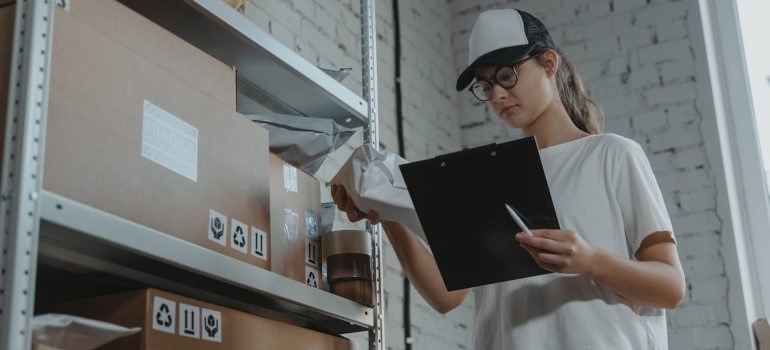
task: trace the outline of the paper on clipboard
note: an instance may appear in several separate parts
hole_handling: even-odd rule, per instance
[[[377,212],[382,220],[401,222],[426,242],[426,238],[400,170],[399,166],[409,162],[394,153],[386,152],[379,152],[369,145],[363,145],[355,150],[331,181],[330,184],[341,185],[345,188],[348,195],[352,198],[358,209],[365,212],[373,210]]]

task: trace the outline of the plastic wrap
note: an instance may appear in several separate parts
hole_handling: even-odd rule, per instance
[[[381,153],[369,145],[365,145],[356,149],[329,184],[343,185],[347,193],[353,200],[357,208],[365,212],[373,210],[377,212],[382,220],[396,221],[405,225],[420,237],[423,241],[427,242],[426,238],[405,183],[398,166],[409,162],[395,154],[387,152]]]
[[[33,341],[37,344],[59,348],[65,350],[90,350],[96,348],[113,340],[140,332],[142,328],[128,328],[110,323],[75,316],[60,314],[42,314],[34,317],[32,322],[33,334]]]
[[[282,114],[254,114],[246,116],[253,121],[258,123],[269,131],[269,137],[270,151],[276,154],[286,162],[295,166],[310,174],[314,174],[318,169],[327,155],[341,146],[354,134],[355,130],[341,126],[330,119],[306,117]]]

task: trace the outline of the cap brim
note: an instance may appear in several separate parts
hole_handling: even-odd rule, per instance
[[[473,80],[475,76],[475,69],[479,67],[483,67],[487,66],[496,67],[514,64],[522,59],[531,52],[535,45],[533,42],[531,44],[507,47],[496,50],[483,55],[470,64],[466,69],[462,71],[458,78],[456,85],[456,90],[460,91],[466,88]]]

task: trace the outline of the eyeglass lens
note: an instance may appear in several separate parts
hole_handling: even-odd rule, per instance
[[[517,73],[513,67],[500,67],[496,72],[495,76],[489,80],[481,79],[475,82],[472,86],[471,90],[475,97],[482,101],[486,101],[491,98],[493,89],[493,84],[497,84],[505,89],[509,89],[515,86],[517,82]]]

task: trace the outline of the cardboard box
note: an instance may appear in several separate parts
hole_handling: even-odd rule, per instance
[[[276,155],[271,153],[269,157],[270,178],[271,246],[272,255],[271,271],[275,272],[317,288],[321,288],[320,268],[321,258],[319,227],[320,211],[320,182],[312,176],[283,161]]]
[[[55,14],[45,157],[44,189],[260,267],[269,269],[269,184],[267,164],[268,146],[268,131],[235,112],[235,75],[233,70],[115,1],[91,0],[71,1],[69,11],[57,7]]]
[[[38,344],[34,342],[32,344],[31,350],[67,350],[55,347],[47,346],[49,345]]]
[[[97,349],[100,350],[165,350],[174,349],[197,350],[224,349],[230,350],[275,349],[294,349],[335,350],[354,349],[354,344],[349,340],[341,337],[325,334],[188,298],[155,289],[147,289],[139,291],[75,301],[53,306],[51,312],[72,314],[113,323],[127,327],[142,327],[142,333],[116,340]]]
[[[770,349],[770,325],[765,317],[758,320],[753,323],[753,328],[758,347],[759,350],[766,350]]]
[[[245,9],[245,0],[224,0],[227,4],[234,8],[234,9],[240,13],[244,13]]]

